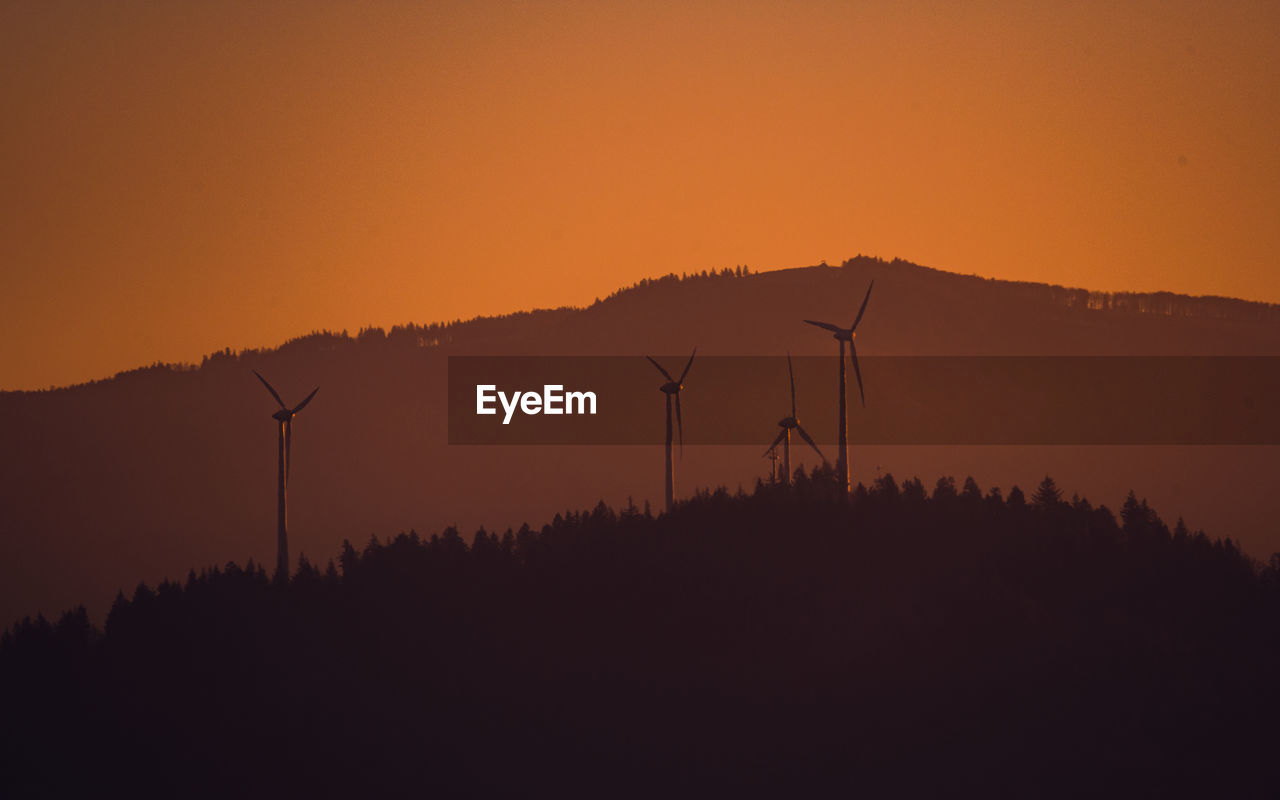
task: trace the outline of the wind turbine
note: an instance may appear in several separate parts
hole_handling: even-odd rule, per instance
[[[674,466],[672,446],[673,438],[672,413],[673,399],[674,397],[675,419],[682,454],[683,441],[680,396],[684,380],[688,373],[696,353],[696,346],[678,381],[674,379],[659,363],[650,356],[645,356],[667,380],[659,389],[666,394],[665,487],[665,508],[668,513],[672,510],[674,494]]]
[[[770,460],[771,464],[770,483],[777,483],[777,472],[779,455],[778,455],[776,446],[771,446],[762,457]]]
[[[280,423],[278,442],[278,541],[276,579],[287,582],[290,574],[290,564],[287,539],[287,481],[291,464],[291,426],[293,417],[301,411],[312,399],[318,391],[318,386],[300,403],[292,409],[288,408],[274,388],[254,369],[254,373],[281,407],[271,416]]]
[[[818,454],[825,464],[827,460],[810,436],[800,425],[797,418],[794,374],[790,356],[788,352],[787,359],[790,382],[791,410],[791,415],[780,420],[778,424],[782,429],[765,454],[773,453],[772,457],[776,463],[776,450],[780,443],[783,449],[783,482],[789,484],[792,477],[790,455],[790,434],[792,430],[796,431]]]
[[[809,320],[803,320],[808,324],[833,332],[833,336],[839,343],[839,389],[837,474],[844,491],[848,491],[850,482],[848,454],[846,384],[846,376],[844,355],[846,341],[848,345],[850,358],[857,380],[862,404],[865,408],[865,396],[854,344],[855,332],[865,312],[874,283],[872,280],[862,304],[852,325],[848,329],[828,323]]]

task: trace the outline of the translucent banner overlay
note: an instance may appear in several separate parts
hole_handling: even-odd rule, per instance
[[[854,444],[974,444],[1085,445],[1137,444],[1280,445],[1280,357],[986,357],[860,357],[866,405],[859,398],[858,380],[846,358],[848,440]],[[456,445],[505,444],[663,444],[666,438],[667,379],[642,356],[451,356],[448,361],[448,443]],[[673,426],[687,445],[768,445],[780,433],[779,421],[792,415],[789,373],[785,356],[704,356],[694,359],[679,395],[679,419],[673,403]],[[829,356],[793,357],[797,420],[820,445],[833,445],[837,439],[838,361],[834,352]],[[677,380],[690,356],[686,353],[653,356]],[[477,414],[477,396],[494,414]]]

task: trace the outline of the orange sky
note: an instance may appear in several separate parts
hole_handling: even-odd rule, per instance
[[[1109,289],[1167,289],[1280,302],[1280,147],[1280,3],[853,3],[266,2],[0,2],[0,389],[78,382],[157,360],[189,362],[214,349],[272,345],[307,331],[442,320],[541,306],[584,303],[645,276],[747,263],[757,270],[835,261],[863,252],[964,272]]]

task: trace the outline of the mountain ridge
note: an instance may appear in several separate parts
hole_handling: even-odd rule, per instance
[[[532,321],[560,314],[590,312],[638,297],[649,291],[669,288],[686,282],[730,278],[764,278],[814,270],[848,269],[873,265],[887,268],[920,270],[954,280],[968,281],[1034,293],[1050,298],[1063,308],[1186,317],[1248,319],[1280,322],[1280,304],[1216,295],[1190,295],[1165,291],[1102,291],[1048,283],[987,277],[972,273],[957,273],[896,258],[887,261],[876,257],[858,255],[837,266],[821,264],[745,273],[728,269],[681,275],[673,273],[637,281],[587,305],[566,305],[534,308],[503,314],[482,315],[445,322],[395,324],[389,328],[369,325],[352,334],[321,329],[287,339],[279,344],[231,351],[231,347],[205,354],[200,362],[156,362],[116,372],[111,376],[41,389],[0,389],[0,395],[43,394],[90,386],[153,371],[188,372],[198,370],[213,360],[264,357],[316,342],[334,339],[357,341],[366,336],[393,338],[405,336],[435,341],[419,346],[442,346],[455,343],[459,333],[468,333],[512,323]]]
[[[289,512],[292,552],[333,552],[343,538],[457,526],[493,529],[605,500],[616,506],[661,497],[661,447],[449,447],[444,413],[448,355],[627,355],[647,374],[643,354],[687,353],[695,343],[701,354],[831,355],[831,339],[800,320],[852,318],[871,279],[876,285],[858,340],[860,355],[1280,355],[1280,308],[1241,301],[1165,298],[1160,314],[1125,295],[1107,308],[1089,309],[1090,292],[980,278],[863,257],[842,264],[728,276],[653,280],[577,310],[547,310],[440,325],[367,329],[355,336],[317,332],[272,349],[213,353],[198,368],[142,368],[110,379],[49,391],[0,393],[0,619],[85,604],[102,608],[120,587],[183,575],[190,566],[250,557],[269,564],[275,529],[275,406],[250,370],[260,370],[283,395],[302,397],[318,384],[321,391],[295,427]],[[979,476],[987,486],[1032,485],[1048,473],[1097,502],[1116,503],[1131,489],[1216,536],[1231,537],[1256,555],[1280,550],[1268,500],[1274,477],[1273,449],[1262,447],[1119,448],[859,447],[853,449],[853,481],[868,483],[878,474]],[[686,495],[696,487],[753,483],[769,466],[760,459],[777,414],[763,408],[760,446],[688,449],[678,467],[677,495]],[[834,391],[805,389],[808,417],[834,415]],[[699,405],[696,364],[684,408],[689,431],[712,409]],[[1187,307],[1204,312],[1192,317],[1174,312]]]

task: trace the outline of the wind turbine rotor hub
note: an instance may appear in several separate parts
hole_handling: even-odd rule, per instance
[[[677,394],[683,389],[682,384],[673,381],[665,384],[660,387],[661,391],[668,394]]]
[[[787,417],[780,420],[778,424],[780,427],[788,429],[793,429],[799,426],[798,420],[794,417]]]
[[[291,420],[293,413],[283,409],[276,412],[272,415],[273,418],[281,422],[287,422]]]

